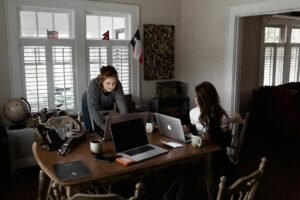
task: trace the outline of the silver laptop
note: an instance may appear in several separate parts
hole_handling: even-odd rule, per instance
[[[110,125],[111,123],[115,123],[129,120],[134,119],[142,118],[145,126],[146,123],[149,117],[149,112],[147,111],[145,112],[128,113],[126,114],[111,114],[107,115],[106,120],[105,129],[103,135],[103,140],[111,140],[111,132]]]
[[[135,119],[122,122],[114,123],[110,123],[112,138],[115,148],[117,154],[128,158],[136,162],[151,158],[162,154],[168,152],[168,150],[162,148],[155,145],[149,144],[148,139],[146,133],[145,126],[142,118],[138,118],[140,119]]]
[[[155,113],[155,115],[159,130],[160,134],[165,136],[176,140],[185,143],[189,143],[191,140],[191,136],[189,135],[184,134],[183,128],[180,119],[162,114],[158,113]]]

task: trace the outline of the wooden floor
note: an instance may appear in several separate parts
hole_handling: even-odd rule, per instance
[[[278,149],[273,152],[269,152],[266,156],[269,157],[269,161],[264,178],[259,186],[255,200],[300,200],[300,145],[282,149]],[[1,173],[0,181],[1,185],[0,196],[0,200],[33,200],[37,199],[38,175],[39,167],[31,167],[17,170],[15,174],[12,175],[8,173]],[[241,175],[244,175],[256,169],[262,155],[257,154],[254,146],[252,149],[251,144],[247,144],[247,151],[244,150],[241,155],[240,163],[238,167]],[[193,200],[198,199],[200,190],[200,199],[205,199],[204,191],[202,186],[197,195],[193,194]],[[161,182],[160,185],[161,190],[168,187]],[[160,195],[158,193],[154,199],[158,200]]]

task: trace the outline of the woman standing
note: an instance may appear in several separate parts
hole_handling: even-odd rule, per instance
[[[120,113],[128,113],[128,109],[125,101],[123,89],[120,81],[119,81],[117,72],[115,68],[111,66],[103,66],[100,70],[100,74],[95,78],[90,81],[87,91],[85,91],[82,97],[82,115],[86,130],[91,130],[92,126],[91,127],[91,122],[90,115],[95,126],[95,131],[99,133],[99,131],[102,132],[105,128],[105,123],[106,117],[101,112],[101,111],[114,109],[114,103],[116,103]]]

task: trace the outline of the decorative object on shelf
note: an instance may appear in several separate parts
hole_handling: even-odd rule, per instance
[[[144,66],[144,79],[147,80],[170,79],[174,78],[175,58],[174,60],[175,40],[175,26],[171,25],[164,25],[144,24]]]
[[[31,113],[31,109],[30,105],[26,99],[21,97],[22,98],[15,98],[11,99],[7,102],[5,104],[3,108],[3,112],[5,117],[11,122],[15,124],[11,126],[10,125],[9,129],[19,129],[24,128],[26,127],[26,123],[25,121],[29,118]]]

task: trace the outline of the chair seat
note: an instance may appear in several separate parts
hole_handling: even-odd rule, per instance
[[[140,200],[143,192],[143,184],[139,182],[135,185],[135,188],[134,195],[127,199],[115,193],[101,194],[94,194],[78,193],[72,196],[69,200],[106,200]]]

